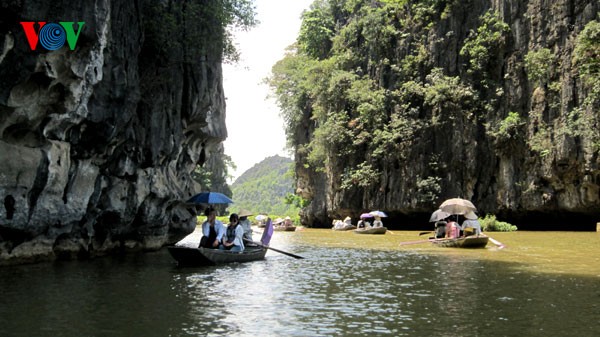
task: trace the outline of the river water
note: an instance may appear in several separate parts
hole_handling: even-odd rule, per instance
[[[167,251],[95,259],[90,261],[70,261],[0,268],[0,336],[545,336],[599,336],[600,329],[600,232],[533,232],[491,233],[494,238],[507,246],[503,250],[490,243],[486,249],[469,250],[431,247],[428,243],[399,246],[400,242],[413,241],[426,238],[413,231],[392,231],[385,235],[364,235],[320,229],[306,229],[295,232],[276,232],[271,243],[273,247],[306,257],[301,260],[269,251],[264,261],[213,267],[177,268]],[[184,240],[184,244],[195,244],[200,238],[194,233]]]

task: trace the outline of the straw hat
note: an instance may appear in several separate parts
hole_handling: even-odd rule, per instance
[[[241,209],[243,210],[240,210],[238,214],[240,217],[249,216],[253,215],[252,212],[249,211],[245,209]]]
[[[275,224],[279,224],[283,222],[284,220],[282,218],[278,218],[273,221],[274,226]]]
[[[286,215],[285,220],[291,220],[291,219],[288,215],[287,217]]]
[[[464,215],[466,219],[473,220],[478,219],[477,215],[472,211],[468,212],[468,213]]]

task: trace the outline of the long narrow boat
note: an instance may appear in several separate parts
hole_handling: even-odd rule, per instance
[[[179,266],[195,266],[212,265],[236,262],[249,262],[264,259],[267,249],[259,246],[247,246],[243,252],[233,252],[226,250],[187,247],[183,246],[167,246],[168,250],[172,257],[177,261]]]
[[[385,227],[371,227],[373,228],[361,229],[357,229],[353,230],[354,233],[359,234],[385,234],[387,230],[387,228]]]
[[[274,226],[273,229],[275,231],[294,231],[296,230],[296,226]]]
[[[335,226],[331,228],[335,231],[342,231],[355,230],[357,227],[354,225],[347,225],[347,224],[342,227],[338,227],[336,228]]]
[[[438,239],[431,240],[432,243],[441,247],[460,248],[484,248],[487,244],[489,240],[489,237],[485,235],[479,235],[477,236],[470,236],[458,238]]]

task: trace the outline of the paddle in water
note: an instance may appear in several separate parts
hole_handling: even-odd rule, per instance
[[[506,247],[504,244],[488,236],[489,240],[490,241],[496,245],[500,249],[502,249]]]
[[[418,244],[431,242],[436,240],[432,239],[428,239],[426,240],[421,240],[405,242],[401,242],[400,245],[407,245]]]
[[[257,245],[280,253],[298,259],[304,259],[304,257],[287,252],[271,247],[269,245],[273,232],[273,228],[271,219],[269,218],[262,233],[261,242],[257,242],[250,240],[244,239],[244,241],[253,243]]]
[[[254,244],[261,247],[275,251],[282,254],[287,255],[294,258],[299,259],[304,259],[304,257],[287,252],[268,246],[266,246],[258,242],[246,239],[243,240],[246,242],[252,243]]]

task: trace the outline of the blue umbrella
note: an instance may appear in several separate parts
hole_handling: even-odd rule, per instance
[[[187,201],[191,203],[204,204],[229,204],[234,202],[230,198],[223,194],[218,192],[201,192],[201,193],[194,195]]]

